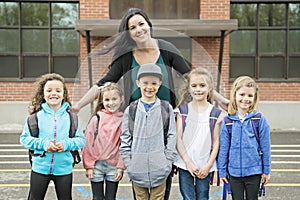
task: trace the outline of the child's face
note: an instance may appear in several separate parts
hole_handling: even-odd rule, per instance
[[[142,96],[142,100],[147,102],[151,102],[155,101],[156,97],[156,95],[161,84],[161,81],[159,77],[148,75],[150,76],[144,76],[140,78],[140,79],[136,81],[137,86],[140,88]]]
[[[103,105],[106,110],[112,113],[119,111],[122,101],[122,99],[119,94],[116,90],[108,90],[110,91],[105,91],[103,94]]]
[[[202,75],[195,74],[190,77],[189,87],[189,91],[194,101],[207,101],[207,98],[209,94],[210,90],[210,88],[206,81],[203,77]]]
[[[51,108],[51,109],[55,110],[59,109],[63,100],[64,93],[64,89],[63,84],[61,81],[57,80],[49,80],[51,81],[47,81],[44,87],[44,98],[45,100]]]
[[[251,87],[247,87],[246,86],[242,87],[238,90],[237,90],[235,98],[238,111],[245,112],[247,112],[252,105],[254,104],[255,92],[255,88]]]

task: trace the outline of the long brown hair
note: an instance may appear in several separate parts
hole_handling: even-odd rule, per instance
[[[31,104],[29,106],[29,113],[32,114],[38,112],[40,109],[41,111],[41,104],[46,102],[44,98],[44,87],[45,85],[48,81],[57,80],[63,83],[63,88],[64,92],[63,97],[63,102],[68,102],[71,106],[71,102],[69,98],[68,92],[64,79],[61,75],[54,73],[49,73],[51,74],[46,74],[39,77],[35,83],[35,87],[33,92]]]
[[[194,75],[201,75],[207,83],[210,90],[207,97],[207,101],[211,103],[213,102],[213,96],[214,82],[211,73],[206,69],[202,67],[199,67],[192,69],[189,73],[185,74],[186,82],[185,86],[184,84],[180,92],[180,98],[178,106],[182,104],[188,103],[192,101],[192,97],[189,91],[190,81],[191,77]]]
[[[134,47],[136,47],[136,43],[131,37],[129,31],[128,23],[129,19],[135,15],[141,15],[149,25],[150,29],[151,37],[152,35],[152,24],[146,12],[138,8],[129,8],[120,21],[119,29],[119,33],[112,38],[113,40],[99,51],[94,54],[99,55],[103,55],[108,53],[112,50],[114,49],[115,50],[113,56],[113,61],[119,57],[133,50]]]
[[[237,91],[241,88],[243,87],[254,88],[255,90],[254,102],[253,105],[250,106],[247,112],[250,113],[251,113],[256,109],[258,102],[258,87],[256,83],[253,79],[248,76],[240,76],[233,83],[230,95],[230,100],[228,108],[228,113],[231,115],[235,115],[236,111],[237,113],[236,95]]]

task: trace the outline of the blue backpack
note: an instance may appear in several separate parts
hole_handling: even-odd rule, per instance
[[[210,113],[209,122],[210,129],[211,135],[211,150],[212,150],[214,142],[214,136],[213,138],[214,133],[214,129],[218,118],[220,115],[222,111],[214,106],[213,107]],[[188,113],[188,104],[183,104],[178,107],[179,108],[182,119],[182,123],[183,131],[183,133],[186,125],[186,120]],[[214,177],[214,172],[212,172],[210,181],[210,185],[214,184],[213,183]],[[221,185],[220,184],[220,180],[218,176],[217,181],[217,186]]]

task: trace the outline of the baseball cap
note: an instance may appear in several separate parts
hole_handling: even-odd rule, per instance
[[[155,76],[161,79],[159,80],[162,80],[162,75],[161,68],[155,64],[149,63],[150,64],[145,64],[141,65],[138,71],[137,75],[137,79],[139,79],[144,76],[148,75]]]

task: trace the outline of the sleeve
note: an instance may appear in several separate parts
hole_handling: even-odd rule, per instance
[[[127,168],[131,159],[131,153],[132,137],[130,132],[129,131],[128,123],[129,117],[129,105],[125,110],[122,123],[122,129],[120,137],[121,142],[120,147],[120,153],[123,159],[125,165]]]
[[[270,132],[270,128],[268,123],[265,117],[263,116],[261,116],[260,122],[259,129],[260,145],[263,153],[262,157],[263,161],[263,173],[266,174],[270,174],[271,170],[271,149]]]
[[[94,135],[96,128],[97,124],[97,120],[98,121],[96,116],[94,116],[90,121],[85,131],[86,143],[84,147],[82,152],[83,164],[85,169],[94,169],[94,165],[96,161],[97,160],[93,154],[92,147],[94,140]]]
[[[96,83],[99,86],[103,85],[106,82],[118,82],[120,78],[124,75],[124,67],[127,67],[125,66],[124,66],[123,62],[126,62],[126,59],[129,59],[127,55],[129,54],[126,54],[113,61],[109,70],[107,74],[101,79]],[[128,70],[130,69],[128,66]]]
[[[181,74],[184,74],[190,71],[191,70],[191,66],[188,63],[184,58],[181,53],[172,43],[163,40],[159,40],[161,41],[161,45],[160,50],[162,51],[162,55],[164,58],[164,60],[165,64],[170,65],[177,71]],[[169,60],[165,61],[167,56]]]
[[[218,168],[219,173],[219,177],[223,178],[227,176],[227,167],[229,159],[230,138],[230,137],[226,127],[224,120],[221,127],[220,136],[220,148],[218,154],[217,166]]]
[[[86,140],[84,135],[83,132],[80,122],[78,120],[78,127],[74,137],[72,138],[67,138],[61,141],[63,145],[64,149],[64,151],[72,151],[79,150],[84,147]]]
[[[169,128],[167,137],[167,143],[165,151],[166,157],[169,160],[173,162],[176,158],[177,154],[176,147],[176,130],[175,115],[171,106],[170,104],[169,107],[170,112],[169,123]]]
[[[38,138],[31,136],[27,122],[24,126],[22,133],[20,137],[20,144],[26,148],[30,150],[39,151],[47,151],[48,147],[50,143],[50,139]]]

